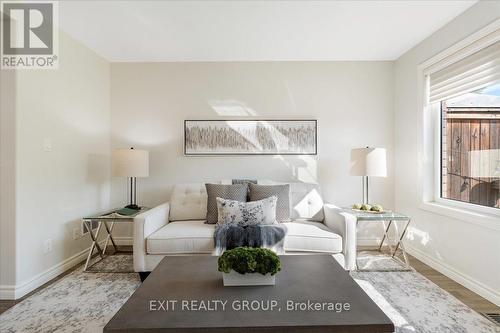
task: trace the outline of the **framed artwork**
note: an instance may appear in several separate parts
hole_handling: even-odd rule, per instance
[[[189,156],[196,155],[317,155],[317,120],[254,120],[248,119],[244,120],[184,120],[184,153]]]

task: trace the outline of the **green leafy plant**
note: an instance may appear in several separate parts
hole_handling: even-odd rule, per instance
[[[225,273],[228,273],[233,270],[241,274],[252,273],[259,273],[264,275],[268,274],[275,275],[281,268],[281,263],[279,257],[272,251],[268,249],[244,247],[239,247],[237,248],[225,251],[218,259],[218,270]]]

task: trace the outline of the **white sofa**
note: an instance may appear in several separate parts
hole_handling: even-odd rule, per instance
[[[164,256],[189,255],[212,255],[214,248],[214,235],[215,225],[204,223],[207,209],[207,194],[204,183],[193,183],[175,185],[170,201],[153,208],[137,216],[134,221],[133,254],[134,270],[139,273],[152,271]],[[324,204],[317,185],[304,183],[290,183],[290,190],[291,212],[292,221],[285,223],[287,230],[284,243],[285,254],[305,254],[326,253],[330,254],[347,270],[355,269],[356,251],[356,230],[355,221],[348,215],[342,214],[339,208],[330,204]],[[259,184],[270,184],[270,181],[258,181]]]

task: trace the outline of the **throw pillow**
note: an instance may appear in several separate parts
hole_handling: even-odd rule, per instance
[[[276,219],[279,222],[286,222],[290,220],[290,184],[276,185],[258,185],[249,183],[250,193],[250,200],[253,201],[261,200],[268,197],[273,196],[277,196]]]
[[[292,182],[290,183],[290,207],[291,213],[290,218],[293,220],[300,220],[320,222],[324,222],[323,200],[321,194],[320,186],[316,183]],[[270,180],[259,180],[258,185],[276,185],[287,184],[287,183]]]
[[[232,184],[243,184],[250,183],[257,184],[257,180],[247,179],[232,179]]]
[[[250,183],[257,184],[257,180],[243,179],[232,179],[232,184],[246,184],[248,185]],[[249,188],[248,186],[247,199],[246,201],[250,201]]]
[[[239,201],[246,202],[247,196],[247,184],[224,185],[222,184],[213,184],[207,183],[205,185],[207,192],[207,213],[206,218],[208,224],[216,224],[218,220],[217,202],[216,199],[217,197]]]
[[[276,209],[277,197],[273,196],[259,201],[243,202],[220,198],[216,198],[218,211],[218,224],[227,224],[225,223],[235,224],[242,226],[269,224],[274,224],[276,221]]]

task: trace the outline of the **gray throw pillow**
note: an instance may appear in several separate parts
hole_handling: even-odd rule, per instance
[[[250,183],[257,184],[257,180],[243,179],[232,179],[232,184],[246,184],[248,185]],[[250,201],[249,190],[249,186],[248,188],[247,197],[247,201]]]
[[[276,185],[258,185],[249,183],[250,195],[250,200],[253,201],[261,200],[272,196],[276,196],[278,200],[277,199],[276,214],[276,220],[279,222],[285,222],[290,221],[290,184]]]
[[[247,184],[224,185],[222,184],[211,184],[207,183],[205,185],[207,193],[207,214],[206,216],[208,224],[216,224],[218,220],[217,202],[216,197],[233,200],[244,202],[248,201],[247,200],[247,194],[248,188]]]
[[[241,184],[250,183],[257,184],[257,180],[249,179],[232,179],[232,184]]]

